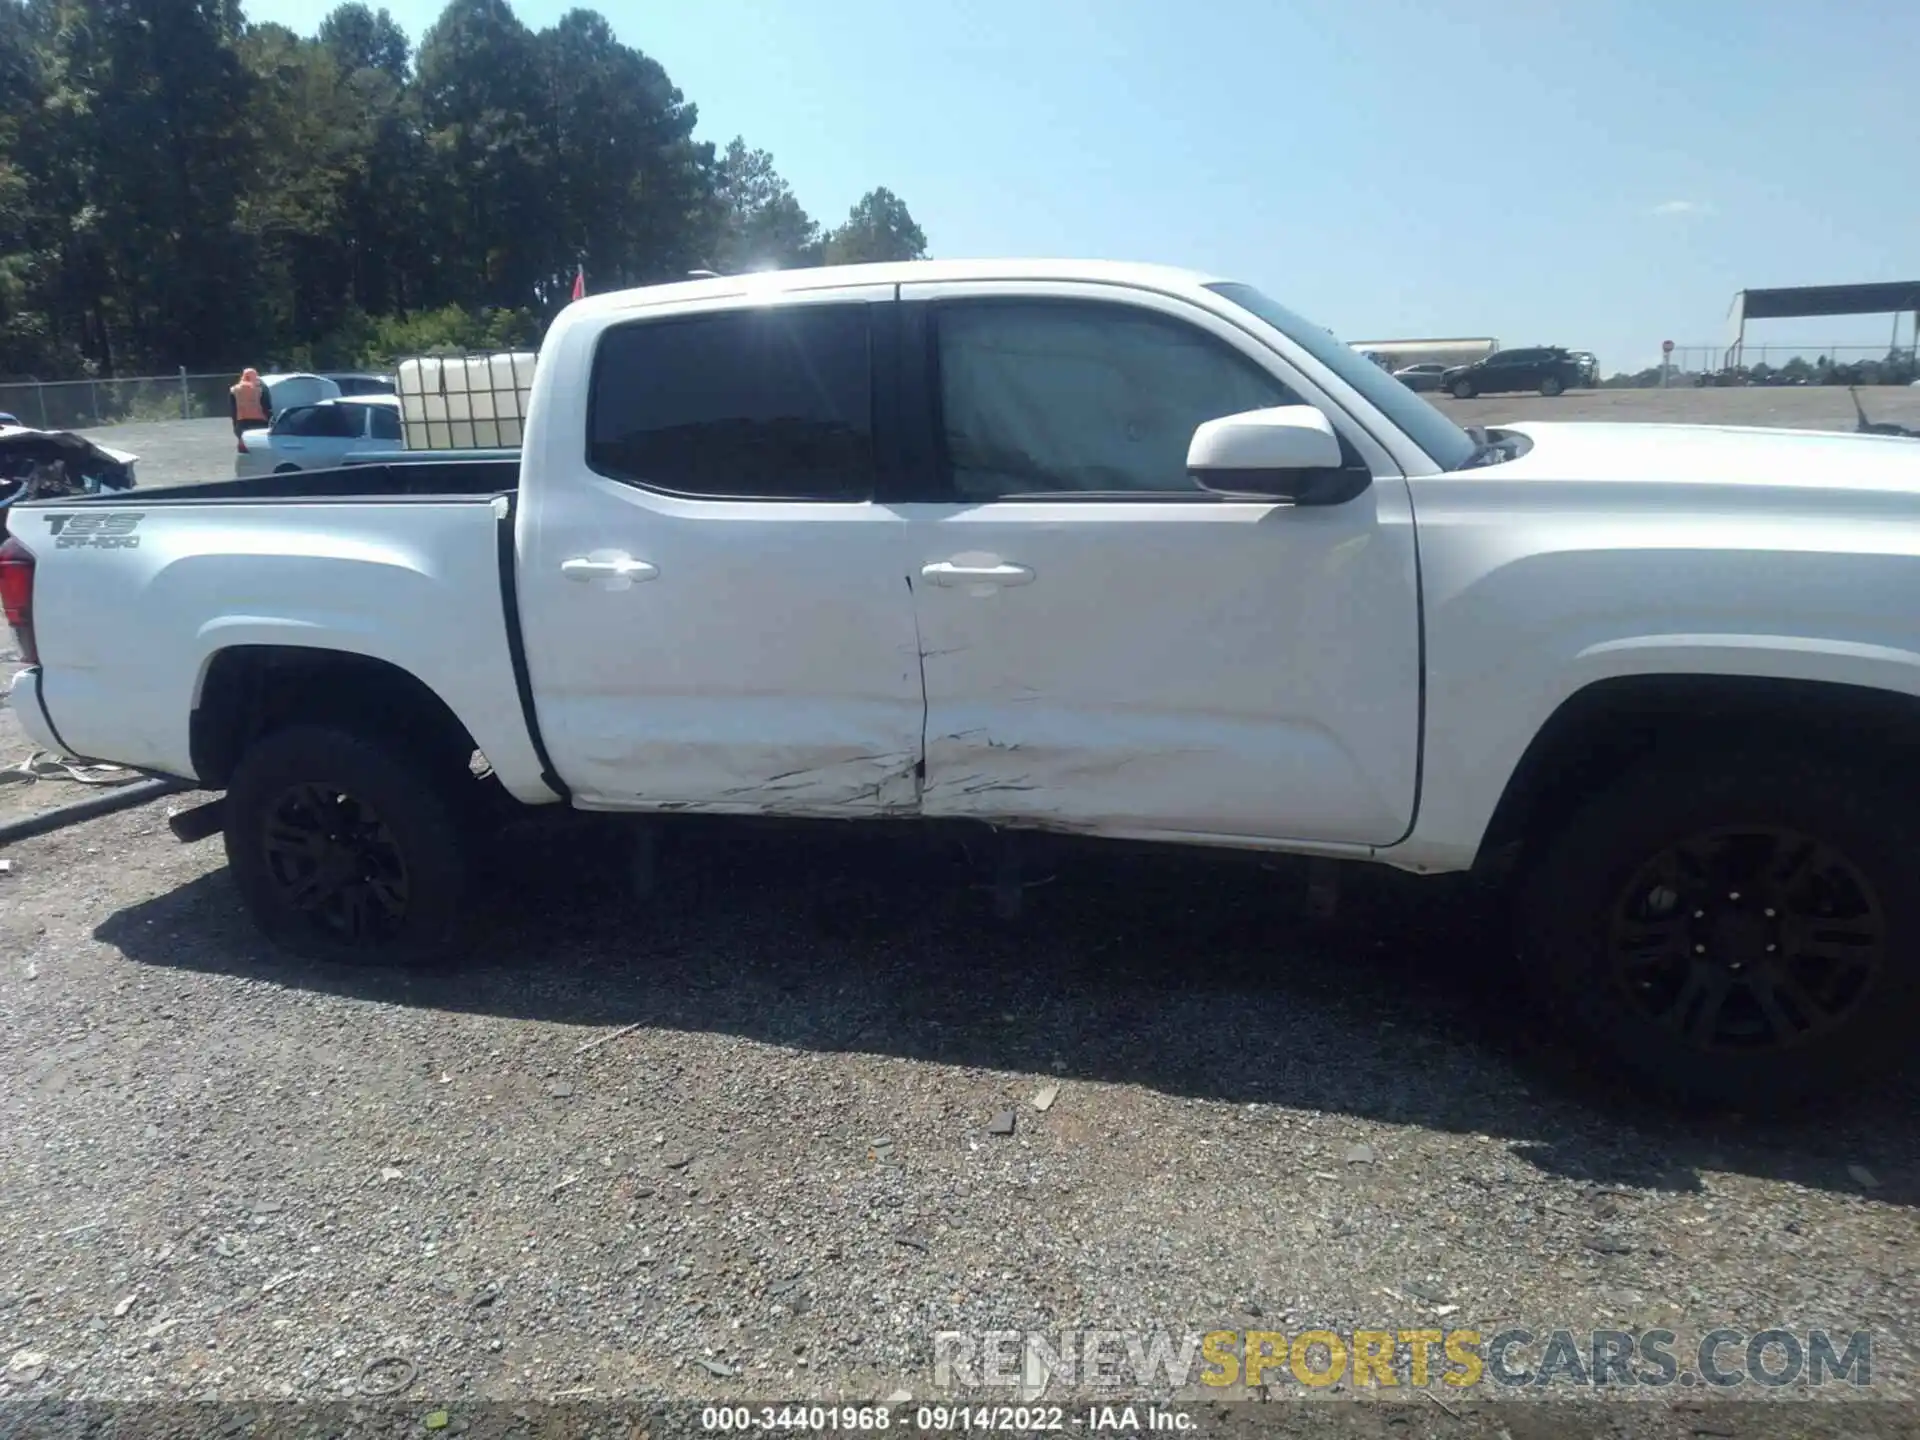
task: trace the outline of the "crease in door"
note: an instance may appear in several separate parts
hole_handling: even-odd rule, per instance
[[[923,800],[926,777],[927,734],[929,702],[925,664],[927,653],[919,623],[916,594],[911,573],[904,577],[909,594],[910,610],[914,626],[918,669],[922,700],[922,713],[919,752],[913,771],[915,783],[915,807]]]

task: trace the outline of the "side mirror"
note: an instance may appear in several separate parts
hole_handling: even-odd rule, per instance
[[[1258,497],[1287,501],[1297,505],[1338,505],[1354,498],[1369,486],[1372,478],[1361,468],[1347,468],[1340,441],[1327,418],[1313,406],[1295,405],[1254,410],[1217,418],[1198,426],[1190,443],[1187,464],[1189,475],[1203,490],[1237,498]]]

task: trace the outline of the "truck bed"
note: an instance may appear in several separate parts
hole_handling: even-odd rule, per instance
[[[530,801],[552,800],[533,741],[515,599],[514,519],[517,461],[460,461],[313,471],[29,504],[14,510],[12,531],[36,556],[34,609],[40,660],[38,700],[65,749],[196,780],[191,721],[211,669],[225,650],[265,647],[328,651],[378,661],[414,677],[451,708],[510,792]]]
[[[403,501],[485,498],[516,492],[519,481],[519,460],[490,458],[470,460],[430,460],[354,465],[142,489],[97,497],[122,504],[188,501],[200,504],[228,501]]]

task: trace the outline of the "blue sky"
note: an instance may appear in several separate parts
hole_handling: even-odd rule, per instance
[[[855,0],[728,0],[639,4],[600,6],[622,39],[654,56],[701,112],[700,136],[722,144],[736,132],[768,151],[814,217],[836,222],[865,189],[883,183],[905,198],[938,256],[1069,255],[1182,263],[1248,280],[1351,340],[1469,334],[1595,350],[1608,371],[1656,362],[1660,341],[1724,344],[1728,301],[1740,287],[1912,279],[1920,272],[1920,193],[1912,161],[1920,7],[1898,0],[1813,5],[1801,0],[1319,0],[1308,5],[1259,0],[970,0],[942,5]],[[1766,322],[1751,328],[1748,342],[1885,345],[1890,318]],[[310,32],[324,10],[303,0],[246,0],[247,14]],[[388,0],[415,43],[442,7],[436,0]],[[537,29],[572,7],[557,0],[515,0],[519,15]]]

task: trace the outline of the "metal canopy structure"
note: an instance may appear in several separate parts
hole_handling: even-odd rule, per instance
[[[1912,315],[1916,336],[1920,336],[1920,280],[1913,281],[1743,290],[1735,294],[1730,310],[1731,341],[1725,361],[1729,368],[1740,364],[1748,320],[1875,314],[1893,315],[1893,334],[1889,349],[1898,349],[1901,316]]]

